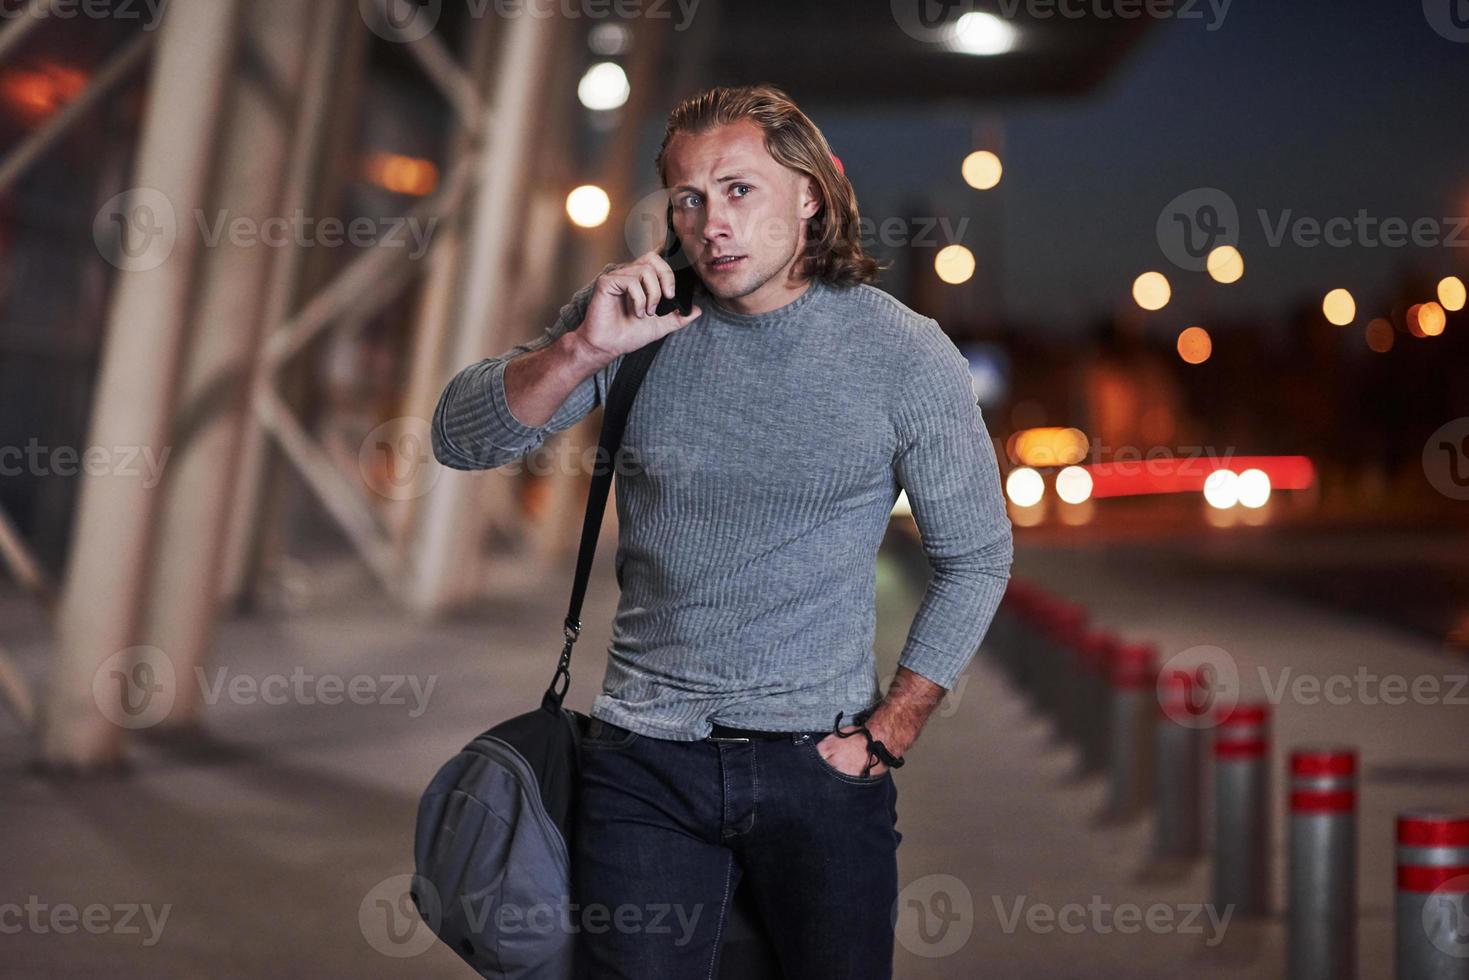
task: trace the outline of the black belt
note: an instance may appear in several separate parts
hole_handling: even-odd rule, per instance
[[[740,738],[754,740],[766,740],[789,739],[798,735],[807,734],[821,736],[826,732],[803,732],[799,731],[783,732],[769,731],[740,728],[714,723],[706,739]]]
[[[810,735],[819,739],[830,733],[832,729],[816,731],[790,731],[780,732],[746,729],[712,723],[712,729],[705,739],[726,738],[741,738],[755,740],[768,740],[787,739],[801,735]],[[857,720],[847,723],[861,725],[870,714],[870,710],[860,713]]]

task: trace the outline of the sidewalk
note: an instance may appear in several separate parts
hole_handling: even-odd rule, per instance
[[[1014,571],[1088,607],[1094,621],[1132,639],[1157,642],[1161,661],[1200,644],[1224,648],[1239,664],[1243,697],[1273,701],[1274,907],[1284,911],[1286,815],[1281,769],[1294,745],[1340,743],[1359,747],[1362,772],[1359,811],[1359,965],[1362,978],[1392,975],[1395,817],[1400,810],[1426,805],[1469,811],[1469,710],[1462,703],[1469,690],[1459,690],[1459,704],[1388,704],[1371,679],[1434,677],[1446,697],[1466,674],[1466,666],[1415,634],[1282,597],[1224,569],[1205,549],[1090,549],[1021,547]],[[1224,942],[1213,948],[1173,933],[1004,936],[991,903],[995,894],[1057,904],[1099,894],[1106,903],[1173,904],[1208,901],[1210,872],[1205,860],[1183,881],[1160,885],[1139,881],[1151,829],[1144,823],[1124,831],[1087,829],[1090,814],[1100,805],[1101,786],[1060,786],[1073,761],[1068,752],[1046,752],[1049,728],[1026,715],[989,665],[977,659],[967,696],[958,712],[925,732],[921,765],[959,758],[968,740],[976,772],[993,781],[988,788],[969,782],[927,819],[967,822],[977,838],[996,842],[988,858],[968,853],[970,887],[989,907],[976,913],[975,967],[985,964],[999,976],[1168,977],[1184,971],[1208,977],[1284,977],[1284,920],[1229,924]],[[1344,703],[1331,703],[1300,681],[1352,678]],[[942,870],[945,854],[917,863],[911,851],[904,878]]]
[[[240,620],[221,625],[214,671],[257,678],[294,672],[376,678],[406,676],[400,703],[271,705],[220,700],[208,713],[209,743],[175,749],[139,739],[133,776],[69,782],[42,781],[23,772],[24,746],[8,720],[0,729],[0,902],[144,907],[168,916],[155,943],[140,916],[134,933],[27,929],[4,938],[0,977],[53,978],[339,977],[464,977],[460,961],[438,945],[409,958],[382,954],[382,882],[412,869],[411,839],[417,796],[438,765],[488,724],[534,707],[554,668],[570,568],[520,600],[502,600],[448,624],[420,625],[372,592],[287,618]],[[981,654],[951,693],[897,773],[902,885],[896,977],[1282,977],[1282,928],[1228,922],[1223,939],[1199,906],[1209,897],[1206,863],[1174,882],[1142,880],[1149,826],[1092,829],[1101,785],[1066,783],[1072,761]],[[1364,665],[1381,673],[1463,670],[1402,635],[1183,570],[1171,559],[1114,561],[1101,552],[1021,547],[1015,572],[1090,606],[1095,617],[1134,638],[1159,641],[1163,656],[1203,642],[1224,646],[1242,662],[1323,674]],[[1276,726],[1277,756],[1298,740],[1345,740],[1362,746],[1362,977],[1390,974],[1393,814],[1426,800],[1469,808],[1465,708],[1280,706]],[[587,601],[568,702],[584,710],[600,687],[616,594],[608,549],[603,549]],[[886,684],[922,591],[911,562],[888,550],[879,564],[879,672]],[[32,673],[45,653],[45,636],[5,596],[0,602],[9,644]],[[1171,918],[1173,927],[1134,932],[1145,916]]]

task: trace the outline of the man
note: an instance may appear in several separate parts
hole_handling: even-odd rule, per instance
[[[577,293],[543,337],[461,370],[444,391],[432,422],[435,456],[459,469],[494,467],[520,457],[602,404],[623,355],[667,335],[631,410],[623,443],[636,465],[618,470],[619,545],[614,563],[621,592],[603,688],[591,707],[572,865],[582,947],[594,978],[715,977],[721,931],[737,884],[750,888],[785,975],[805,980],[891,977],[897,873],[896,787],[885,758],[898,765],[988,629],[1010,574],[1012,539],[996,462],[964,358],[938,326],[871,285],[878,267],[861,248],[855,195],[819,130],[781,91],[767,87],[718,88],[685,101],[670,116],[656,166],[670,195],[672,228],[703,285],[688,316],[654,314],[659,299],[674,292],[674,269],[654,251],[605,271]],[[886,695],[880,693],[873,650],[876,553],[900,489],[905,490],[933,572]]]

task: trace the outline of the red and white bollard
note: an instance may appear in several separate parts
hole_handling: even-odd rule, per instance
[[[1215,830],[1213,854],[1213,903],[1221,914],[1231,905],[1236,916],[1261,916],[1269,913],[1269,756],[1268,705],[1261,703],[1242,703],[1220,712],[1213,746]]]
[[[1109,673],[1110,707],[1108,714],[1108,792],[1103,818],[1106,822],[1124,822],[1140,816],[1151,801],[1152,728],[1154,719],[1153,701],[1156,672],[1156,647],[1148,643],[1123,643],[1113,650]]]
[[[1086,709],[1086,693],[1084,689],[1084,660],[1086,656],[1085,644],[1087,635],[1086,618],[1082,615],[1069,618],[1057,624],[1056,630],[1061,658],[1056,721],[1058,733],[1064,741],[1078,746],[1084,736],[1083,721]]]
[[[1066,688],[1071,676],[1069,647],[1084,629],[1089,614],[1082,605],[1056,598],[1049,609],[1036,692],[1038,705],[1050,718],[1059,739],[1064,727],[1062,716],[1065,706]]]
[[[1105,771],[1109,748],[1108,725],[1109,687],[1108,678],[1113,652],[1119,642],[1114,635],[1100,630],[1088,630],[1083,636],[1080,650],[1079,664],[1081,671],[1078,681],[1082,702],[1078,720],[1081,756],[1077,776],[1082,777]]]
[[[1201,772],[1204,762],[1200,752],[1200,731],[1194,699],[1195,676],[1190,672],[1170,670],[1157,679],[1158,706],[1154,739],[1156,764],[1154,797],[1155,809],[1153,857],[1161,861],[1185,861],[1203,854],[1203,833],[1200,801],[1202,789]]]
[[[1400,813],[1397,820],[1396,980],[1469,980],[1469,814],[1448,815],[1429,812]]]
[[[1028,582],[1012,577],[1007,587],[993,624],[984,644],[1004,670],[1011,682],[1015,683],[1024,644],[1024,632],[1030,627],[1029,606],[1032,590]]]
[[[1023,629],[1016,662],[1015,681],[1018,688],[1034,704],[1037,699],[1036,688],[1043,671],[1042,665],[1047,639],[1047,622],[1057,598],[1039,587],[1033,587],[1026,594],[1023,605],[1026,625]]]
[[[1299,749],[1291,753],[1289,794],[1290,808],[1289,842],[1288,975],[1292,980],[1353,980],[1357,974],[1357,865],[1357,751],[1346,748]]]

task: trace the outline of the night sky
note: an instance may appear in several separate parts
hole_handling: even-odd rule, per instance
[[[1098,89],[1081,98],[1015,100],[958,111],[813,112],[856,184],[864,216],[910,214],[913,201],[925,201],[923,214],[971,216],[962,241],[975,250],[984,274],[973,284],[998,293],[992,301],[1005,319],[1069,333],[1127,303],[1135,275],[1152,267],[1167,273],[1174,284],[1175,303],[1150,319],[1149,328],[1166,331],[1213,317],[1278,319],[1300,302],[1317,302],[1328,289],[1345,285],[1357,295],[1362,321],[1380,313],[1405,268],[1432,277],[1469,270],[1469,228],[1459,232],[1460,248],[1269,245],[1258,208],[1277,223],[1288,208],[1298,217],[1355,219],[1360,208],[1375,218],[1445,218],[1469,214],[1469,44],[1449,41],[1432,29],[1418,0],[1252,2],[1236,0],[1216,32],[1200,21],[1161,21]],[[1205,273],[1179,270],[1161,252],[1155,228],[1160,213],[1176,195],[1200,186],[1223,189],[1238,206],[1246,276],[1233,286],[1216,285]],[[973,192],[959,177],[959,163],[970,149],[999,149],[1007,169],[995,191]]]

